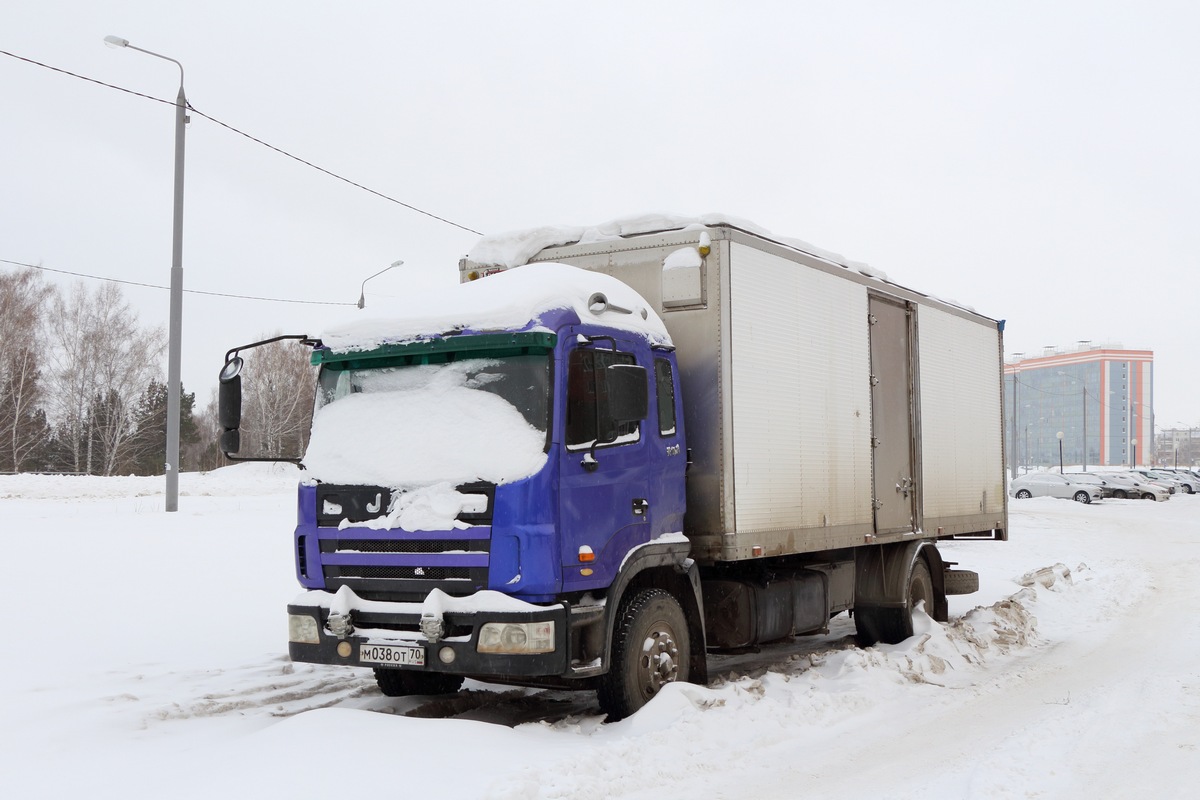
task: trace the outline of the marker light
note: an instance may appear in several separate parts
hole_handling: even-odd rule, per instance
[[[578,556],[578,560],[584,563],[593,562],[595,559],[595,554],[590,546],[584,545],[579,547]]]

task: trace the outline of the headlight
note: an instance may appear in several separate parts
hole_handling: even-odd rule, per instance
[[[314,617],[306,615],[289,615],[289,641],[308,644],[320,644],[320,636],[318,622]]]
[[[481,653],[504,654],[534,654],[554,652],[554,621],[529,623],[486,623],[481,627],[477,649]]]

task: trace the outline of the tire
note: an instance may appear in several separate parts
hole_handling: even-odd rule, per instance
[[[1128,499],[1128,493],[1124,490],[1117,490],[1113,492],[1116,499]]]
[[[1017,499],[1028,499],[1032,497],[1030,490],[1022,489],[1017,491],[1015,495]]]
[[[1152,493],[1146,493],[1142,495],[1142,499],[1151,501],[1155,501],[1157,500],[1156,496]]]
[[[924,558],[918,555],[910,571],[905,608],[866,607],[853,611],[859,643],[866,647],[881,642],[887,644],[898,644],[914,635],[913,612],[918,602],[924,601],[926,612],[932,615],[935,595],[931,575]]]
[[[1074,494],[1073,499],[1077,502],[1085,504],[1091,503],[1092,499],[1089,493],[1081,490]]]
[[[979,589],[979,576],[976,571],[947,569],[944,572],[944,586],[946,595],[962,595],[976,593]]]
[[[426,695],[449,694],[459,691],[464,679],[460,676],[456,676],[437,673],[429,673],[387,668],[375,668],[374,673],[378,686],[384,695],[390,697],[400,697],[412,695]]]
[[[597,689],[598,699],[610,722],[626,718],[644,706],[668,683],[688,680],[690,676],[690,642],[687,621],[679,602],[669,593],[660,589],[645,589],[629,593],[622,601],[613,638],[610,668],[600,679]]]

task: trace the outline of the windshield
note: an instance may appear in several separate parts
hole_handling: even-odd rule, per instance
[[[412,360],[420,363],[386,363],[382,366],[340,369],[345,363],[325,363],[319,375],[311,442],[303,461],[313,478],[326,482],[393,486],[429,485],[440,480],[458,484],[480,480],[503,483],[530,476],[545,464],[550,416],[551,357],[548,352],[465,358],[461,352],[425,354]]]
[[[459,388],[493,394],[503,399],[516,409],[533,428],[546,433],[549,421],[549,357],[545,353],[497,358],[469,358],[439,363],[343,370],[337,370],[328,365],[321,370],[315,411],[353,394],[393,393],[399,403],[414,393],[431,394]]]

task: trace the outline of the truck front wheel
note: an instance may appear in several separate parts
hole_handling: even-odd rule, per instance
[[[612,644],[612,659],[608,673],[601,677],[597,692],[601,708],[607,712],[609,721],[615,721],[631,715],[647,703],[669,682],[688,680],[690,673],[690,646],[688,626],[679,602],[669,593],[660,589],[645,589],[630,593],[622,602]]]
[[[378,686],[384,695],[390,697],[400,697],[412,695],[423,695],[446,694],[457,692],[463,682],[463,677],[436,673],[428,673],[386,668],[375,668],[374,673]]]

